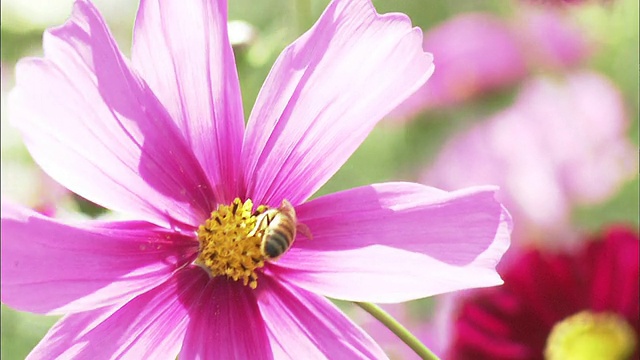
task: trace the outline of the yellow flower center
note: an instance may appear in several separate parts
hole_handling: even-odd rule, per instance
[[[260,249],[265,227],[255,229],[259,215],[265,212],[268,208],[263,205],[258,206],[254,212],[251,199],[243,202],[237,197],[231,205],[219,205],[217,209],[211,213],[211,217],[204,224],[200,226],[197,232],[199,243],[199,252],[195,263],[208,271],[211,277],[220,276],[225,276],[236,281],[242,280],[244,286],[248,285],[254,290],[257,286],[257,277],[256,270],[264,266],[265,259]]]
[[[636,342],[636,335],[634,329],[621,317],[614,313],[595,313],[584,311],[568,317],[554,326],[547,340],[544,357],[548,360],[599,360],[603,359],[618,360],[625,360],[630,358],[635,350]]]

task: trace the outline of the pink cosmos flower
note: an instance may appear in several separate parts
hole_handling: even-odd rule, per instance
[[[449,189],[488,183],[501,184],[499,198],[508,206],[516,221],[515,238],[536,238],[535,232],[566,232],[572,207],[579,204],[593,204],[604,200],[616,192],[621,184],[637,174],[637,155],[635,147],[626,136],[628,124],[620,94],[605,77],[591,72],[577,72],[559,80],[543,77],[531,79],[524,87],[513,106],[451,139],[422,177],[423,182]]]
[[[308,200],[340,167],[384,115],[424,83],[433,70],[432,57],[422,51],[420,29],[412,29],[408,18],[400,14],[378,15],[368,0],[334,1],[309,31],[282,52],[265,82],[245,129],[237,76],[226,30],[226,1],[142,1],[136,19],[131,63],[120,53],[98,11],[86,0],[77,1],[69,22],[44,34],[45,58],[23,60],[17,67],[17,87],[11,97],[14,123],[21,129],[29,150],[39,165],[60,183],[87,199],[137,220],[110,222],[60,222],[4,202],[2,210],[2,301],[16,309],[45,314],[66,314],[31,353],[31,358],[176,358],[266,359],[275,358],[379,358],[385,355],[369,336],[344,316],[325,296],[351,301],[398,302],[466,288],[496,285],[502,283],[494,268],[509,244],[510,218],[494,197],[495,187],[479,187],[450,192],[411,183],[388,183],[365,186]],[[299,222],[307,226],[311,235],[300,233],[288,252],[273,262],[259,250],[264,229],[258,222],[262,213],[280,206],[285,199],[294,206]]]
[[[521,48],[532,71],[540,69],[565,69],[580,64],[591,52],[592,45],[583,31],[565,14],[552,9],[524,7],[512,21],[511,26],[513,33],[519,40]]]
[[[391,117],[408,118],[420,111],[431,108],[451,106],[474,97],[481,93],[512,84],[524,77],[526,73],[526,60],[519,46],[518,40],[507,24],[497,17],[482,13],[471,13],[458,16],[432,29],[425,35],[423,48],[435,55],[438,68],[428,83],[393,111]]]
[[[508,254],[509,262],[499,264],[506,284],[492,289],[468,290],[446,298],[444,317],[448,318],[449,328],[445,330],[446,336],[443,353],[447,359],[509,360],[542,359],[637,359],[640,341],[639,265],[639,242],[637,231],[624,226],[613,226],[595,239],[584,239],[579,246],[570,251],[556,252],[534,249]]]
[[[531,73],[541,69],[550,70],[565,69],[577,64],[588,55],[588,43],[584,36],[567,19],[556,12],[549,10],[523,8],[518,17],[507,21],[488,13],[468,13],[457,16],[432,29],[425,34],[423,48],[435,55],[438,69],[429,81],[391,113],[391,117],[400,120],[407,120],[421,111],[452,106],[477,97],[518,83]]]

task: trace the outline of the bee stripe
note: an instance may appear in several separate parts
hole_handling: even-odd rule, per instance
[[[282,231],[287,238],[292,239],[295,235],[295,224],[291,221],[287,219],[282,219],[276,228],[277,229],[281,231]]]
[[[267,257],[271,259],[277,258],[279,256],[284,252],[282,248],[281,248],[274,242],[267,241],[264,245],[262,250]]]
[[[293,234],[289,233],[291,232],[285,233],[285,232],[283,228],[273,229],[273,236],[274,234],[276,238],[279,238],[279,240],[282,244],[286,244],[287,248],[288,247],[292,239]]]
[[[289,247],[290,243],[289,239],[283,231],[279,229],[274,229],[270,234],[263,245],[264,251],[267,256],[271,258],[277,257],[283,254]]]

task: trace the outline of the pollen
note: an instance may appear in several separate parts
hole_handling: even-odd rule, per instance
[[[545,359],[550,360],[570,359],[575,360],[598,360],[602,359],[621,360],[629,359],[635,350],[636,342],[635,330],[621,317],[614,313],[595,313],[588,311],[583,311],[564,319],[554,326],[547,340],[545,351]]]
[[[238,197],[229,205],[219,205],[217,209],[211,213],[211,217],[200,227],[197,232],[199,243],[199,252],[195,263],[207,271],[211,277],[224,276],[235,281],[240,281],[254,290],[257,286],[257,277],[256,270],[264,266],[265,259],[260,249],[264,229],[256,229],[258,216],[267,210],[267,206],[261,205],[254,210],[252,201],[249,199],[243,202]]]

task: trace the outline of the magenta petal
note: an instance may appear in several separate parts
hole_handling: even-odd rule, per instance
[[[331,3],[314,27],[282,52],[262,88],[250,117],[243,149],[244,168],[247,185],[246,196],[260,203],[276,205],[285,197],[293,204],[299,204],[311,195],[335,173],[362,142],[377,122],[427,80],[433,70],[432,56],[421,50],[422,35],[419,29],[412,29],[408,18],[400,14],[378,15],[369,0],[339,1]]]
[[[492,187],[476,187],[453,192],[448,192],[412,183],[386,183],[357,188],[321,197],[297,207],[300,221],[308,226],[313,236],[312,240],[299,237],[287,254],[272,265],[273,271],[289,281],[307,290],[337,299],[383,303],[405,301],[461,289],[497,285],[503,283],[495,270],[496,265],[508,247],[511,227],[510,217],[494,198],[496,189]]]
[[[218,277],[211,280],[203,291],[197,306],[192,313],[184,344],[180,354],[180,359],[273,359],[272,353],[263,320],[257,305],[253,290],[239,283]]]
[[[35,160],[54,179],[71,190],[92,201],[111,209],[125,212],[162,225],[178,222],[195,226],[211,212],[213,198],[206,176],[169,115],[145,83],[131,70],[119,51],[99,13],[91,4],[85,1],[76,1],[71,19],[62,26],[44,34],[45,59],[26,59],[17,65],[17,85],[10,99],[13,123],[23,132],[27,146]]]
[[[132,59],[134,65],[169,112],[192,148],[214,187],[213,191],[220,202],[231,202],[236,195],[239,178],[239,162],[244,126],[241,98],[233,52],[227,36],[227,1],[174,1],[142,0],[135,25]]]
[[[152,290],[135,298],[120,308],[115,307],[101,309],[83,313],[69,315],[60,320],[30,354],[29,359],[159,359],[175,359],[184,337],[189,319],[189,312],[199,297],[208,277],[201,269],[193,267],[179,272],[172,279]]]
[[[2,259],[1,270],[2,302],[20,310],[39,313],[56,314],[85,311],[122,302],[148,290],[167,280],[175,270],[191,261],[198,245],[192,239],[144,222],[85,223],[70,225],[47,218],[32,211],[2,203]]]
[[[386,359],[387,357],[377,344],[363,331],[349,319],[334,305],[328,300],[324,298],[278,281],[265,276],[260,279],[258,299],[258,305],[266,324],[275,359]]]

